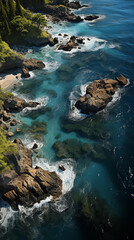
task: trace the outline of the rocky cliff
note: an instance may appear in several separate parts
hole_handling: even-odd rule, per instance
[[[32,166],[32,152],[24,146],[20,139],[15,139],[14,142],[17,146],[17,154],[10,157],[9,161],[14,165],[14,169],[10,171],[5,171],[4,173],[0,174],[0,193],[2,194],[2,198],[10,204],[14,210],[17,210],[19,204],[25,206],[29,207],[33,205],[35,203],[45,199],[47,197],[52,196],[52,200],[54,200],[59,197],[62,193],[62,182],[58,175],[54,172],[51,172],[44,170],[38,166],[34,168]]]

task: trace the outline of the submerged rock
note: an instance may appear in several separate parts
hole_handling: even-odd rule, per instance
[[[99,18],[99,16],[95,15],[88,15],[90,16],[86,16],[84,19],[88,21],[92,21]]]
[[[32,167],[32,152],[28,149],[22,144],[21,140],[17,139],[14,141],[17,145],[17,154],[13,156],[10,160],[14,166],[14,170],[8,171],[6,171],[0,175],[0,192],[2,195],[3,193],[2,198],[10,204],[14,210],[18,210],[18,204],[29,207],[30,206],[31,206],[35,203],[40,201],[46,198],[47,197],[52,196],[54,200],[59,197],[62,193],[62,182],[58,175],[54,172],[50,172],[39,167],[33,168]]]
[[[72,158],[76,159],[76,160],[81,158],[82,159],[88,157],[90,157],[96,160],[99,159],[104,159],[105,155],[104,157],[103,147],[102,149],[98,144],[91,145],[87,143],[85,143],[75,139],[67,139],[63,141],[56,141],[53,146],[53,147],[57,154],[56,155],[57,158]]]
[[[86,90],[86,95],[78,99],[75,105],[78,109],[80,109],[82,113],[87,114],[91,113],[95,113],[105,108],[107,105],[113,98],[114,93],[118,91],[121,86],[125,86],[128,82],[126,78],[122,75],[120,75],[120,76],[115,79],[117,80],[109,79],[105,79],[97,80],[89,84]]]
[[[96,140],[101,139],[109,139],[110,136],[109,133],[106,122],[103,117],[102,115],[102,118],[99,116],[95,115],[91,117],[87,117],[87,118],[80,121],[79,120],[74,121],[70,119],[63,119],[63,131],[67,132],[76,132],[77,135],[80,136],[88,138],[92,138]]]
[[[110,211],[109,207],[106,201],[107,200],[102,199],[97,197],[91,193],[86,196],[84,194],[80,195],[78,194],[74,194],[73,196],[76,206],[76,219],[83,223],[82,225],[86,230],[87,234],[89,230],[87,229],[93,229],[99,234],[99,238],[96,239],[103,239],[102,237],[104,233],[110,231],[112,226],[111,223],[112,219],[112,215]]]

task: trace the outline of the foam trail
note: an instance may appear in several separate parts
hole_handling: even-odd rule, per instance
[[[92,51],[96,51],[100,49],[105,48],[105,47],[107,43],[107,41],[106,40],[94,37],[92,37],[82,36],[83,39],[84,37],[84,43],[86,44],[81,44],[79,47],[81,48],[76,47],[78,48],[75,48],[70,51],[65,51],[56,49],[56,50],[54,51],[59,52],[59,51],[67,54],[70,54],[78,52]],[[66,44],[70,38],[72,36],[68,35],[68,38],[61,38],[62,40],[62,44]]]
[[[38,161],[39,162],[34,164],[37,165],[41,167],[45,170],[47,170],[51,172],[54,171],[58,174],[62,181],[63,186],[62,189],[62,193],[65,194],[70,191],[73,187],[74,183],[74,180],[76,175],[74,171],[74,169],[75,163],[73,159],[66,159],[59,162],[52,164],[48,164],[50,163],[46,162],[46,159],[40,159],[40,162]],[[59,168],[60,165],[63,165],[65,167],[65,171],[61,171]]]
[[[38,149],[41,149],[43,147],[43,143],[37,141],[34,139],[28,137],[30,137],[28,133],[28,136],[27,133],[24,137],[23,141],[22,139],[24,145],[28,148],[31,149],[32,149],[33,145],[36,143],[38,145]]]
[[[85,84],[84,84],[79,87],[80,86],[75,86],[72,92],[71,92],[69,97],[70,105],[69,118],[75,121],[79,120],[83,120],[87,115],[80,113],[80,109],[79,111],[75,106],[75,104],[77,100],[80,96],[84,96],[86,93],[86,89],[89,84],[89,82]]]
[[[31,108],[32,107],[28,107],[24,108],[21,112],[21,115],[24,116],[28,115],[31,111],[39,109],[47,105],[49,99],[48,96],[46,97],[38,98],[34,100],[34,101],[39,103],[40,104],[35,107]]]

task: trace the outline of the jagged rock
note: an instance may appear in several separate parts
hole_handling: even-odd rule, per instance
[[[9,128],[7,124],[8,123],[6,123],[2,120],[0,120],[0,127],[4,129],[4,130],[8,130]]]
[[[35,142],[32,148],[33,149],[37,149],[38,148],[38,144],[36,143]]]
[[[8,137],[12,137],[14,134],[14,133],[10,131],[10,132],[7,133]]]
[[[118,91],[119,87],[122,86],[126,85],[128,81],[127,80],[123,75],[120,75],[120,76],[115,79],[117,80],[109,79],[105,79],[97,80],[88,85],[87,89],[86,90],[86,95],[78,99],[75,105],[78,109],[80,109],[82,113],[88,114],[91,113],[95,113],[105,108],[106,106],[112,99],[113,94],[117,91]]]
[[[80,44],[84,44],[84,39],[82,38],[77,38],[77,42]]]
[[[37,69],[41,69],[45,67],[45,65],[42,61],[31,58],[29,59],[24,59],[22,63],[22,67],[23,67],[29,70],[30,71]]]
[[[22,77],[27,78],[31,77],[30,76],[30,74],[27,68],[22,68]]]
[[[45,13],[49,14],[57,18],[63,19],[65,20],[70,13],[69,7],[68,9],[66,6],[60,5],[56,6],[58,5],[54,6],[56,5],[45,5],[45,10],[44,8]]]
[[[65,171],[66,170],[64,166],[62,165],[60,165],[59,168],[60,170]]]
[[[117,82],[118,80],[119,85],[123,85],[121,86],[126,85],[128,84],[128,82],[127,78],[125,78],[121,73],[119,77],[116,77]]]
[[[54,38],[50,38],[50,40],[49,45],[52,46],[56,45],[58,42],[58,38],[56,37]]]
[[[21,129],[20,128],[16,128],[16,132],[19,133],[21,132]]]
[[[88,21],[92,21],[99,18],[99,16],[95,15],[88,15],[90,16],[86,16],[84,19]]]
[[[63,46],[63,44],[59,46],[58,50],[70,51],[75,48],[79,47],[79,44],[84,44],[84,38],[80,38],[73,36],[71,36],[69,41],[65,44]]]
[[[13,119],[10,123],[11,126],[16,126],[18,123],[19,122],[15,119]]]
[[[81,17],[74,14],[69,14],[71,15],[68,15],[67,19],[69,22],[73,22],[78,23],[83,21],[83,19]]]
[[[59,20],[66,20],[72,22],[78,22],[76,23],[83,21],[83,19],[79,16],[78,16],[73,13],[71,13],[70,9],[68,7],[61,5],[45,5],[45,10],[44,8],[45,13],[50,15],[53,16],[53,20],[55,23],[55,17],[57,22],[58,19]]]
[[[10,160],[14,165],[14,170],[8,171],[5,172],[0,175],[0,193],[3,194],[2,198],[10,204],[14,210],[18,210],[18,204],[23,205],[28,207],[33,205],[33,204],[42,200],[49,196],[52,196],[54,201],[58,196],[59,198],[62,193],[62,182],[58,175],[54,172],[50,172],[39,167],[33,168],[32,167],[32,152],[23,145],[20,139],[17,138],[17,139],[13,142],[17,144],[17,155],[13,156]]]
[[[15,54],[14,58],[10,59],[12,58],[7,59],[7,61],[3,63],[1,63],[0,68],[0,72],[4,72],[10,69],[12,69],[21,68],[23,73],[27,75],[28,73],[27,74],[26,69],[27,71],[31,71],[37,69],[41,69],[45,67],[45,64],[41,61],[35,59],[29,58],[31,59],[26,59],[22,56],[17,55],[17,57]]]
[[[10,97],[8,97],[4,102],[4,107],[7,112],[18,112],[22,111],[25,107],[30,107],[32,108],[37,106],[38,105],[40,104],[37,102],[27,102],[23,99],[17,98],[19,97],[12,96]]]
[[[88,5],[80,5],[82,4],[78,1],[71,1],[73,2],[69,2],[67,6],[70,8],[74,9],[78,9],[77,10],[84,7],[88,7]]]
[[[3,113],[3,121],[9,121],[11,119],[9,114],[5,111]]]

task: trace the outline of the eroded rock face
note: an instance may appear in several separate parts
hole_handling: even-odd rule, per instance
[[[23,70],[22,71],[23,77],[28,77],[29,71],[31,71],[37,69],[41,69],[45,67],[45,64],[41,61],[35,59],[29,58],[31,59],[26,59],[22,56],[21,55],[17,55],[17,57],[15,54],[14,58],[10,59],[12,58],[7,59],[6,62],[0,64],[0,72],[4,72],[8,70],[13,69],[19,68]]]
[[[86,95],[82,97],[79,98],[75,105],[78,109],[80,109],[82,113],[88,114],[91,113],[95,113],[105,108],[107,105],[112,99],[113,94],[121,87],[127,84],[128,82],[126,78],[122,75],[120,75],[120,76],[115,79],[117,80],[109,79],[105,79],[97,80],[88,85],[87,89],[86,90]]]
[[[8,97],[4,102],[4,109],[8,112],[18,112],[22,111],[25,107],[30,107],[32,108],[37,106],[38,105],[40,104],[37,102],[27,102],[23,99],[17,98],[19,97],[12,96],[10,97]]]
[[[62,182],[58,175],[54,172],[50,172],[39,167],[33,168],[32,167],[32,152],[28,149],[22,144],[21,140],[17,139],[16,138],[14,142],[17,144],[17,155],[13,156],[10,160],[12,162],[14,166],[14,170],[2,173],[0,176],[0,193],[3,194],[2,198],[10,204],[14,210],[18,210],[18,204],[29,207],[30,206],[31,206],[35,203],[46,198],[47,197],[52,196],[54,201],[58,196],[59,198],[62,193]]]

